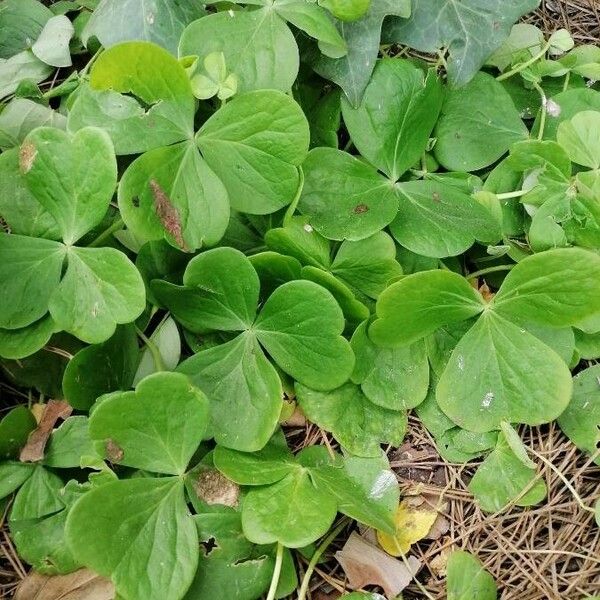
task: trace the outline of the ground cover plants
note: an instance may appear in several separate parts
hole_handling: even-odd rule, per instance
[[[309,598],[311,577],[333,541],[357,527],[346,544],[364,544],[403,571],[404,583],[357,577],[343,551],[338,559],[348,577],[347,598],[431,597],[410,555],[412,545],[430,533],[444,500],[417,510],[401,488],[387,456],[407,435],[409,412],[426,427],[443,459],[454,464],[479,460],[467,487],[481,511],[492,514],[546,503],[547,488],[539,469],[549,461],[521,441],[524,427],[556,423],[590,463],[600,464],[600,159],[600,48],[575,45],[566,29],[546,35],[533,25],[514,23],[538,5],[535,0],[480,2],[473,0],[261,0],[185,3],[174,0],[63,0],[45,5],[35,0],[0,1],[0,365],[8,387],[25,390],[29,400],[6,410],[0,424],[0,496],[10,538],[20,558],[38,573],[58,576],[87,568],[112,582],[111,596],[125,600]],[[445,566],[448,599],[495,599],[498,586],[477,558],[454,547]],[[289,433],[309,422],[320,432],[315,443],[294,444]],[[572,489],[583,510],[599,518],[600,503],[583,502]]]

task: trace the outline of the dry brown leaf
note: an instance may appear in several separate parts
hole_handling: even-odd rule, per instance
[[[37,426],[29,435],[27,442],[20,452],[20,462],[34,462],[44,459],[44,450],[48,439],[58,419],[65,419],[69,417],[72,411],[72,407],[65,401],[61,400],[50,400],[45,406],[42,417]]]
[[[390,598],[396,597],[402,590],[408,586],[421,567],[421,562],[413,556],[407,557],[408,567],[401,561],[390,556],[380,549],[370,544],[354,531],[350,536],[341,550],[334,555],[342,567],[348,579],[349,586],[353,589],[358,589],[368,585],[376,585],[382,587],[386,595]]]
[[[452,551],[450,548],[445,548],[440,552],[428,562],[428,566],[431,571],[435,575],[440,578],[445,577],[447,573],[447,565],[448,559]]]
[[[113,600],[115,593],[112,582],[87,569],[81,569],[67,575],[51,576],[45,575],[32,571],[21,583],[16,591],[15,600]]]

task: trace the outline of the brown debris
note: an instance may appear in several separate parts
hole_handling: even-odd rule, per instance
[[[154,200],[154,208],[157,216],[165,229],[173,238],[182,251],[187,252],[188,250],[183,235],[181,221],[179,213],[177,209],[172,203],[170,199],[166,193],[155,179],[150,179],[149,184]]]
[[[106,440],[105,447],[106,458],[112,463],[118,463],[123,460],[124,456],[124,452],[122,448],[110,438]]]
[[[34,161],[37,155],[37,150],[35,146],[32,142],[24,142],[20,148],[19,157],[19,164],[22,175],[27,173],[31,170]]]
[[[199,499],[209,505],[223,505],[231,507],[237,507],[239,503],[240,489],[237,484],[228,479],[217,470],[212,468],[208,468],[200,471],[192,484]]]
[[[50,400],[46,405],[41,419],[37,427],[29,435],[27,442],[20,452],[20,462],[35,462],[44,459],[44,452],[47,441],[56,423],[60,419],[65,419],[69,417],[72,411],[72,407],[65,401],[61,400]]]
[[[21,583],[16,591],[15,600],[113,600],[115,591],[112,582],[99,576],[87,569],[82,569],[66,575],[52,576],[45,575],[32,571]]]

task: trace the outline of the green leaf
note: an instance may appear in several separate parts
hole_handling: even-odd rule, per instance
[[[117,327],[115,333],[104,343],[87,347],[75,354],[67,364],[62,380],[62,386],[65,397],[74,408],[81,410],[88,410],[101,395],[109,392],[130,389],[139,359],[137,340],[135,329],[131,324]]]
[[[262,351],[255,338],[247,332],[224,344],[202,351],[181,363],[177,370],[188,375],[194,384],[200,388],[210,400],[211,424],[209,430],[217,442],[227,447],[250,452],[258,450],[266,444],[277,425],[282,405],[283,393],[279,376]]]
[[[393,19],[384,32],[384,40],[388,42],[401,43],[420,51],[435,54],[440,48],[447,48],[449,52],[448,67],[448,77],[451,84],[458,87],[467,84],[483,65],[485,61],[504,41],[509,35],[513,24],[524,15],[537,7],[540,0],[498,0],[482,3],[478,0],[416,0],[413,4],[413,10],[408,20]]]
[[[328,10],[337,18],[343,21],[354,21],[362,17],[367,11],[370,5],[370,0],[322,0],[318,3]]]
[[[557,108],[551,114],[547,116],[546,125],[544,131],[544,139],[552,140],[556,140],[558,126],[563,122],[571,119],[580,112],[600,110],[600,94],[598,91],[585,87],[580,89],[569,89],[552,96],[551,100]],[[539,113],[532,131],[535,133],[539,130]]]
[[[69,43],[74,34],[74,28],[69,18],[63,15],[58,15],[50,18],[45,24],[39,36],[32,46],[31,49],[34,55],[48,65],[55,67],[68,67],[72,65],[69,47]]]
[[[112,579],[118,594],[129,600],[142,596],[148,600],[161,600],[182,597],[193,579],[198,560],[198,540],[196,528],[185,503],[183,481],[178,478],[140,478],[105,484],[91,490],[78,501],[68,515],[66,528],[68,545],[81,562],[101,575]]]
[[[310,225],[321,234],[330,239],[341,240],[360,240],[375,234],[392,221],[397,214],[398,202],[392,182],[379,174],[372,167],[360,160],[344,152],[331,148],[317,148],[310,151],[303,167],[305,174],[305,182],[299,204],[299,210],[308,217]]]
[[[113,462],[158,473],[171,474],[183,474],[205,431],[208,418],[208,403],[203,393],[192,385],[187,377],[179,373],[160,372],[147,377],[137,385],[135,392],[115,392],[102,398],[90,417],[90,435],[92,439],[105,443],[106,457]]]
[[[573,162],[597,170],[600,166],[600,115],[594,111],[584,111],[578,113],[570,120],[561,122],[557,130],[557,141],[566,151]]]
[[[15,497],[11,507],[10,521],[37,519],[54,513],[65,508],[60,496],[60,491],[64,485],[60,478],[38,464],[20,488]]]
[[[492,76],[482,72],[476,75],[474,79],[465,86],[448,92],[435,131],[437,142],[434,149],[436,159],[449,171],[475,171],[491,165],[504,155],[513,143],[526,139],[528,135],[528,131],[521,119],[508,93]]]
[[[112,248],[80,248],[70,247],[68,251],[68,266],[62,281],[52,295],[49,306],[51,315],[59,327],[89,343],[102,343],[112,336],[118,324],[129,323],[138,317],[145,308],[145,297],[143,281],[138,271],[124,254]]]
[[[406,413],[383,408],[371,402],[364,394],[359,387],[351,383],[347,383],[341,387],[329,392],[319,392],[296,383],[297,401],[308,419],[327,431],[331,432],[337,441],[352,454],[364,457],[378,457],[381,451],[381,444],[388,443],[395,447],[400,446],[406,432],[407,422]]]
[[[0,148],[7,149],[19,145],[32,130],[38,127],[47,126],[62,129],[66,129],[66,117],[60,113],[48,107],[25,98],[14,98],[5,106],[0,114]]]
[[[386,347],[402,346],[418,340],[443,326],[465,320],[477,315],[484,310],[485,304],[479,293],[471,287],[464,278],[454,272],[437,270],[420,272],[403,278],[386,289],[379,298],[377,304],[377,318],[369,329],[369,336],[376,344]]]
[[[142,240],[149,241],[165,238],[173,245],[183,251],[193,251],[205,245],[214,245],[221,239],[226,230],[229,218],[229,202],[227,192],[221,181],[203,159],[194,143],[189,141],[175,145],[150,150],[135,160],[125,172],[119,186],[119,206],[123,220],[132,233]]]
[[[403,246],[418,254],[437,258],[458,255],[465,251],[477,240],[496,243],[503,236],[498,224],[489,210],[474,199],[456,188],[445,183],[430,181],[413,181],[398,184],[396,189],[399,196],[399,212],[389,227],[393,235]]]
[[[244,533],[247,539],[254,543],[263,544],[278,542],[289,548],[301,548],[316,540],[327,532],[333,521],[337,512],[336,502],[329,492],[314,486],[307,469],[297,466],[294,470],[273,485],[251,489],[245,497],[242,512],[242,524]]]
[[[89,125],[94,125],[105,129],[112,139],[117,154],[133,154],[192,138],[195,103],[187,73],[177,60],[165,50],[149,42],[125,42],[102,52],[94,63],[90,73],[90,85],[79,91],[68,115],[68,126],[70,131],[75,131]]]
[[[2,35],[0,42],[0,58],[7,59],[21,51],[28,49],[41,32],[45,24],[54,14],[48,8],[36,0],[3,0],[0,6],[0,28]]]
[[[20,149],[20,168],[29,189],[38,202],[51,214],[60,228],[63,241],[70,246],[100,222],[106,213],[117,183],[117,165],[111,141],[105,132],[97,128],[84,128],[72,135],[55,128],[42,127],[35,130],[27,136]]]
[[[16,458],[20,450],[25,444],[29,434],[37,425],[35,418],[29,409],[25,406],[20,405],[12,409],[4,416],[0,422],[0,458]]]
[[[271,6],[249,11],[226,11],[206,16],[190,24],[183,32],[179,45],[179,56],[197,55],[201,63],[207,55],[218,51],[224,54],[228,71],[238,76],[240,93],[256,90],[280,90],[284,92],[290,90],[298,72],[299,64],[298,48],[291,32],[283,20]]]
[[[600,312],[600,304],[589,299],[600,297],[600,257],[588,251],[575,248],[551,250],[531,256],[517,264],[507,276],[493,302],[494,310],[505,317],[526,319],[536,323],[557,327],[573,325]]]
[[[559,416],[569,403],[572,387],[568,367],[556,353],[529,333],[488,310],[456,345],[437,387],[437,401],[444,412],[459,426],[477,432],[484,432],[499,428],[502,421],[535,425],[551,421]]]
[[[563,431],[576,446],[591,455],[596,453],[600,439],[600,385],[599,381],[600,373],[600,366],[593,365],[577,374],[573,379],[573,395],[570,403],[558,419],[558,423]],[[595,463],[600,465],[600,457],[596,456]]]
[[[53,69],[40,60],[29,50],[25,50],[5,60],[0,57],[0,99],[14,93],[21,83],[31,83],[36,84],[42,81],[51,74]]]
[[[340,246],[331,265],[331,272],[350,287],[375,300],[387,286],[402,276],[402,268],[396,260],[396,247],[391,237],[381,230],[370,237],[357,241],[344,241]]]
[[[319,56],[315,61],[313,67],[318,74],[332,81],[341,87],[352,106],[357,107],[360,103],[365,89],[368,84],[378,56],[382,24],[387,15],[395,15],[401,17],[409,17],[411,8],[409,0],[371,0],[370,5],[363,17],[353,22],[338,22],[337,27],[347,46],[347,54],[342,58],[335,59]]]
[[[49,341],[56,329],[56,325],[50,316],[46,315],[45,317],[25,327],[17,329],[0,329],[0,357],[11,359],[23,359],[35,353],[45,346]]]
[[[261,283],[261,293],[262,297],[267,297],[279,286],[286,282],[301,278],[301,265],[299,261],[291,256],[280,254],[276,252],[266,251],[250,256],[249,259],[257,273]]]
[[[13,234],[59,240],[61,236],[60,231],[54,219],[33,196],[29,190],[19,169],[19,148],[12,148],[0,154],[0,214],[9,227]],[[6,111],[0,114],[0,118]]]
[[[0,463],[0,498],[4,498],[20,487],[33,473],[36,468],[33,464],[8,461]]]
[[[354,109],[345,97],[342,102],[342,114],[352,140],[361,155],[395,182],[422,157],[438,117],[442,105],[443,91],[440,81],[433,70],[426,72],[408,61],[395,59],[383,59],[378,62],[358,108]]]
[[[341,335],[345,325],[342,311],[329,292],[318,285],[308,281],[292,281],[281,286],[267,299],[253,327],[258,340],[281,369],[303,384],[318,390],[331,390],[345,382],[349,377],[354,365],[354,356],[349,344]]]
[[[155,345],[161,357],[164,370],[171,371],[175,370],[179,362],[181,355],[181,339],[177,325],[171,317],[167,317],[164,321],[160,323],[149,338]],[[149,347],[146,345],[141,354],[133,380],[133,385],[137,385],[141,380],[147,376],[160,370],[160,365],[157,365]]]
[[[486,512],[495,513],[507,508],[513,503],[517,506],[531,506],[539,503],[546,497],[547,491],[546,486],[543,480],[534,481],[536,476],[535,464],[531,466],[523,462],[522,455],[528,460],[525,448],[515,431],[510,428],[517,439],[518,445],[515,451],[510,442],[505,431],[500,432],[495,449],[489,454],[477,469],[468,487],[482,510]]]
[[[89,432],[88,418],[84,416],[72,416],[67,419],[57,428],[52,433],[48,442],[43,462],[45,466],[56,468],[78,468],[81,466],[83,457],[95,457],[96,453]]]
[[[157,3],[146,0],[102,0],[93,12],[81,35],[82,42],[87,45],[90,38],[96,37],[104,48],[108,48],[122,42],[137,40],[152,42],[166,49],[173,54],[177,56],[177,46],[184,28],[193,21],[203,16],[205,12],[200,4],[188,3],[181,3],[168,0]]]
[[[298,104],[288,96],[274,90],[262,90],[237,96],[206,121],[197,134],[196,139],[205,160],[222,181],[229,195],[231,204],[234,209],[253,214],[267,214],[275,211],[290,203],[296,194],[299,183],[298,168],[306,157],[310,136],[308,123]]]
[[[66,250],[64,246],[54,241],[0,233],[0,280],[2,284],[0,291],[0,327],[11,329],[21,328],[36,322],[47,313],[49,301],[59,283]]]
[[[493,577],[484,569],[479,560],[467,552],[463,551],[455,550],[449,556],[447,567],[447,600],[496,600],[497,596],[497,589]]]
[[[424,340],[394,348],[383,348],[374,344],[367,335],[368,321],[364,321],[354,332],[351,343],[356,359],[352,381],[361,386],[362,391],[371,402],[383,408],[395,411],[413,408],[422,402],[427,394],[429,383],[429,367]]]

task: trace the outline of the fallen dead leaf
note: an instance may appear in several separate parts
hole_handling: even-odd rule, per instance
[[[368,585],[376,585],[382,587],[387,597],[394,598],[408,586],[421,567],[421,562],[413,556],[407,557],[408,567],[403,562],[388,555],[384,551],[369,543],[354,531],[350,536],[341,550],[335,553],[335,557],[342,567],[348,579],[349,586],[353,589],[358,589]]]
[[[445,577],[447,573],[447,562],[452,550],[448,548],[445,548],[428,562],[428,566],[431,571],[435,575],[440,578]]]
[[[212,468],[208,468],[200,471],[194,480],[193,487],[199,499],[210,505],[223,505],[233,507],[237,507],[239,503],[240,489],[237,484],[228,479],[217,470]]]
[[[45,406],[41,419],[36,428],[29,434],[27,442],[20,452],[20,462],[34,462],[44,459],[44,452],[47,441],[58,419],[66,419],[72,413],[72,408],[66,401],[60,400],[50,400]]]
[[[393,556],[399,556],[407,554],[412,544],[426,537],[437,519],[438,513],[427,505],[421,496],[407,497],[400,502],[395,516],[396,530],[395,535],[378,532],[378,540],[383,549]]]
[[[67,575],[51,576],[45,575],[32,571],[21,583],[16,591],[15,600],[112,600],[115,594],[114,587],[111,581],[102,577],[87,569],[81,569]]]
[[[154,199],[154,206],[155,212],[160,221],[167,232],[172,235],[175,241],[182,251],[187,252],[188,250],[183,235],[181,220],[179,212],[166,193],[155,179],[149,180],[149,186]]]
[[[304,414],[300,408],[296,406],[293,411],[291,415],[283,421],[283,425],[290,426],[294,426],[303,427],[307,424],[307,420]]]

